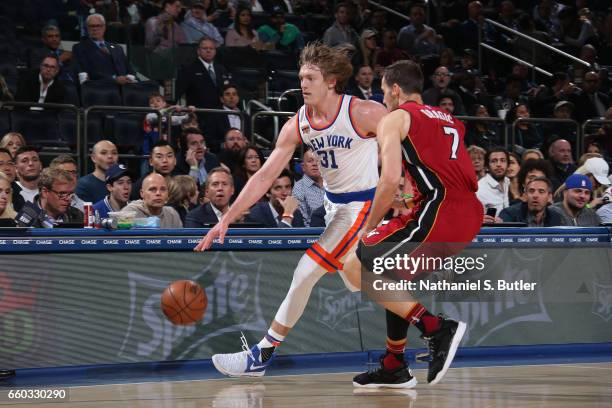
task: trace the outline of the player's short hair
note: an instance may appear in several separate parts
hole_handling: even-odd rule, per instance
[[[419,65],[412,61],[408,60],[400,60],[386,67],[383,76],[383,80],[387,86],[391,87],[393,84],[397,84],[405,94],[421,94],[423,89],[423,84],[424,80],[422,71]]]
[[[309,43],[301,52],[299,63],[301,67],[307,65],[312,65],[318,67],[326,80],[332,78],[336,79],[335,92],[342,93],[353,73],[353,68],[349,58],[346,52],[338,48],[330,47],[318,41]]]

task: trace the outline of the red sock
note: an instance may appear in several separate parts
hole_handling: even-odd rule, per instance
[[[424,334],[428,334],[437,331],[440,327],[440,318],[429,313],[425,307],[421,304],[417,303],[410,312],[406,315],[405,320],[412,324],[416,327]]]
[[[390,370],[394,370],[403,366],[404,364],[404,356],[403,356],[405,348],[406,343],[406,339],[400,340],[399,341],[391,340],[387,338],[386,346],[387,354],[383,360],[383,365],[385,369]]]

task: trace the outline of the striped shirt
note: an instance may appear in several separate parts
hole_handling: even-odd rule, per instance
[[[310,226],[310,221],[313,211],[322,206],[325,194],[324,189],[308,176],[304,173],[303,178],[296,182],[292,191],[293,196],[299,201],[299,209],[304,219],[304,226]]]

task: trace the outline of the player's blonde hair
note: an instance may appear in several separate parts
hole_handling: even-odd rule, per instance
[[[311,65],[315,66],[320,69],[323,76],[327,81],[331,78],[336,79],[335,92],[342,93],[348,82],[353,72],[353,68],[345,49],[330,47],[318,41],[310,43],[302,50],[299,61],[300,66]]]

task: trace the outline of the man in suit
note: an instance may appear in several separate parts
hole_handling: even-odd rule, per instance
[[[229,203],[234,191],[234,183],[230,171],[223,167],[217,167],[209,172],[205,185],[205,194],[209,202],[199,206],[190,211],[186,216],[185,223],[185,228],[197,228],[206,227],[210,224],[216,224],[220,219],[229,209]]]
[[[219,97],[221,89],[228,78],[228,73],[225,67],[219,63],[215,61],[216,53],[216,45],[214,41],[205,37],[198,42],[197,54],[198,58],[190,65],[182,69],[177,76],[177,98],[185,96],[187,105],[194,106],[198,108],[221,109],[222,106]]]
[[[196,128],[186,128],[183,132],[179,139],[179,151],[177,163],[177,168],[180,173],[188,175],[192,177],[197,181],[198,185],[204,185],[208,176],[208,172],[215,168],[220,166],[220,162],[215,154],[208,152],[206,142],[204,136],[200,130]]]
[[[135,73],[128,61],[121,47],[115,44],[109,42],[104,40],[105,28],[105,18],[100,14],[92,14],[87,17],[87,23],[89,38],[85,39],[74,45],[73,50],[73,54],[76,72],[81,73],[86,72],[89,80],[98,80],[103,79],[116,81],[120,86],[131,82],[135,82]]]
[[[357,97],[363,100],[376,99],[376,94],[382,103],[382,91],[380,88],[374,87],[372,85],[374,77],[374,73],[372,69],[369,65],[363,65],[358,68],[354,77],[355,81],[355,85],[349,89],[348,93]]]
[[[207,139],[208,144],[213,151],[218,151],[223,143],[226,134],[230,128],[238,129],[244,133],[248,120],[243,121],[242,117],[238,114],[234,115],[223,115],[217,114],[204,123],[204,127],[206,131]],[[222,105],[222,109],[226,111],[233,111],[240,113],[239,105],[240,99],[237,86],[231,83],[223,85],[220,96],[220,100]]]
[[[41,40],[43,44],[43,48],[34,49],[29,56],[29,65],[31,69],[37,68],[44,58],[48,55],[54,55],[59,59],[60,70],[58,75],[58,79],[66,81],[72,81],[73,79],[69,68],[72,60],[72,52],[63,50],[61,47],[61,34],[59,28],[53,25],[46,25],[41,32]]]
[[[16,101],[25,102],[50,103],[64,103],[65,91],[64,85],[57,78],[60,68],[58,59],[53,55],[49,55],[44,58],[40,64],[40,70],[31,72],[21,76],[18,82]]]
[[[299,202],[292,194],[293,180],[290,174],[287,170],[283,170],[279,176],[274,182],[270,188],[267,194],[268,201],[258,203],[252,207],[245,221],[258,223],[263,225],[268,228],[281,228],[304,227],[304,222],[301,213],[298,208]]]
[[[604,116],[606,110],[610,105],[610,100],[608,96],[599,91],[601,83],[599,73],[591,71],[584,74],[582,92],[570,98],[576,107],[575,116],[580,123],[590,119],[600,118]]]

